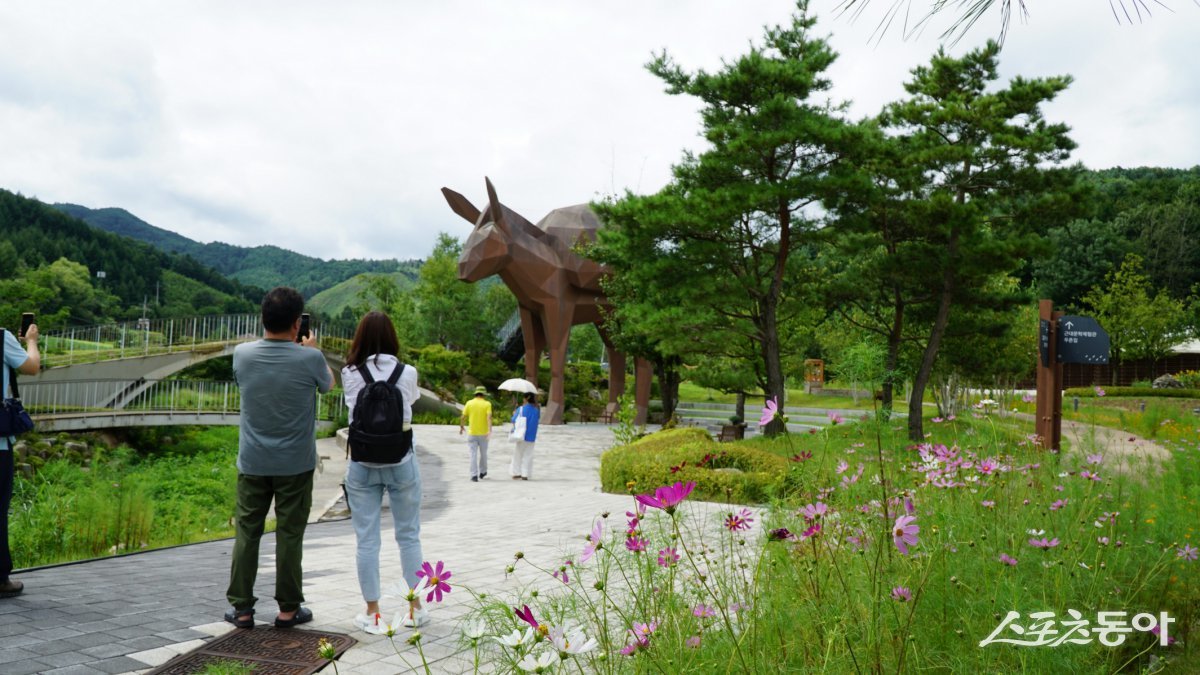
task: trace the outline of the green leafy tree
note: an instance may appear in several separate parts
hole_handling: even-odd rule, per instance
[[[805,310],[806,288],[813,280],[805,273],[813,253],[816,223],[804,214],[828,187],[828,170],[838,161],[846,125],[840,118],[840,108],[824,98],[830,84],[825,72],[836,57],[826,41],[811,35],[815,20],[807,14],[807,2],[800,2],[790,24],[766,29],[762,43],[713,72],[687,73],[663,52],[648,65],[650,71],[666,83],[669,94],[693,96],[700,101],[703,135],[711,147],[697,155],[688,152],[673,170],[674,181],[654,196],[627,195],[595,206],[607,224],[591,254],[613,270],[613,279],[606,289],[617,308],[615,331],[630,330],[647,337],[664,354],[685,355],[695,339],[713,345],[752,340],[761,362],[765,394],[784,400],[786,327]]]
[[[1063,226],[1051,228],[1048,232],[1048,239],[1053,251],[1050,255],[1033,262],[1033,283],[1040,297],[1052,299],[1058,307],[1078,307],[1084,295],[1093,288],[1100,286],[1109,272],[1117,268],[1126,255],[1134,250],[1134,242],[1127,236],[1125,226],[1109,221],[1076,219]]]
[[[1127,359],[1145,358],[1156,361],[1170,354],[1170,348],[1187,337],[1190,314],[1184,302],[1170,297],[1165,291],[1155,291],[1144,272],[1142,258],[1131,253],[1118,269],[1108,275],[1105,286],[1094,290],[1085,296],[1084,301],[1093,311],[1096,319],[1110,336],[1110,359],[1113,363],[1112,374],[1114,386],[1120,364]]]
[[[903,167],[895,166],[898,182],[908,191],[904,198],[907,222],[922,229],[922,265],[909,273],[926,276],[936,291],[915,310],[929,327],[914,377],[908,422],[910,439],[923,439],[922,399],[955,306],[980,305],[995,307],[1021,302],[1022,296],[990,283],[993,278],[1017,269],[1041,250],[1040,230],[1073,212],[1074,171],[1048,168],[1066,159],[1074,146],[1064,125],[1046,122],[1040,108],[1070,84],[1070,77],[1015,78],[1004,88],[996,89],[999,44],[993,43],[955,59],[938,50],[930,65],[915,68],[912,80],[905,85],[909,98],[888,106],[880,117],[880,127],[895,139],[908,161]]]

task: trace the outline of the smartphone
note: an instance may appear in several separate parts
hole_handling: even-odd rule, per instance
[[[30,326],[34,324],[35,317],[35,313],[22,313],[21,325],[18,337],[24,338],[26,333]]]
[[[310,322],[311,324],[311,316],[307,313],[303,313],[301,316],[301,321],[299,331],[297,335],[296,341],[300,342],[309,336],[311,331]]]

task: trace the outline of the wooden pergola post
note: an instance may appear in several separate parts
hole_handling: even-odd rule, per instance
[[[1039,352],[1037,368],[1036,431],[1039,442],[1044,449],[1059,450],[1061,445],[1062,396],[1063,365],[1057,362],[1058,320],[1064,314],[1053,310],[1052,300],[1042,299],[1039,304]]]

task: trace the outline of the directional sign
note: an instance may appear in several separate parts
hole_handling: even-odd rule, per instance
[[[1082,316],[1062,316],[1058,321],[1056,352],[1056,361],[1060,363],[1075,363],[1097,365],[1107,364],[1109,360],[1110,342],[1109,336],[1093,317]]]

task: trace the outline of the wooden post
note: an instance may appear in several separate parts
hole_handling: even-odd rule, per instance
[[[1063,366],[1057,362],[1058,321],[1063,312],[1054,312],[1052,300],[1042,299],[1039,304],[1039,349],[1037,370],[1036,431],[1040,443],[1044,449],[1059,450],[1061,445],[1062,394]]]

